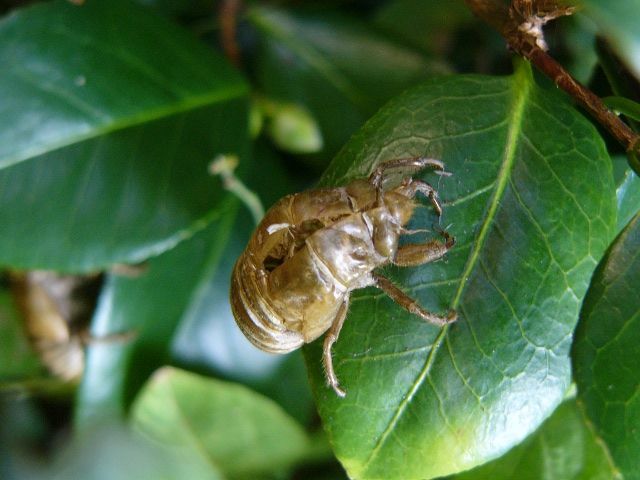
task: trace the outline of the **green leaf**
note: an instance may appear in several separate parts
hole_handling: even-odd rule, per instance
[[[211,3],[207,0],[136,0],[139,4],[154,8],[155,10],[164,15],[173,17],[188,18],[193,18],[211,16]]]
[[[312,409],[312,400],[300,355],[290,357],[269,355],[254,348],[235,325],[228,300],[231,271],[255,226],[250,214],[237,203],[208,227],[164,254],[149,260],[134,277],[108,274],[93,322],[92,335],[97,339],[88,348],[86,368],[77,400],[76,415],[77,426],[84,429],[105,417],[121,416],[150,373],[171,360],[246,383],[275,399],[300,420],[307,421]],[[253,157],[260,160],[240,159],[240,169],[247,172],[249,186],[268,205],[287,193],[300,188],[282,168],[272,154],[259,147]],[[109,336],[118,333],[134,333],[134,338],[128,341],[109,341]]]
[[[617,232],[620,232],[640,209],[640,179],[636,173],[629,167],[626,156],[617,156],[612,158],[614,170],[614,178],[616,185],[616,191],[618,207],[618,213]]]
[[[199,370],[204,370],[234,381],[240,382],[275,400],[291,415],[302,423],[307,424],[314,410],[309,384],[300,353],[296,352],[288,355],[274,355],[260,351],[247,340],[237,326],[231,311],[229,301],[230,278],[236,260],[242,252],[255,226],[251,217],[242,211],[232,228],[217,266],[201,274],[201,282],[183,316],[173,344],[173,355],[180,364]]]
[[[38,402],[31,395],[6,395],[2,392],[0,396],[0,416],[3,420],[0,426],[0,471],[3,479],[11,479],[38,478],[33,473],[33,465],[25,461],[25,452],[29,452],[37,445],[43,445],[47,440],[50,428],[50,424],[44,416],[42,409],[38,408]]]
[[[444,68],[414,51],[389,41],[355,18],[338,14],[291,12],[262,7],[250,9],[249,20],[260,36],[255,68],[258,82],[263,93],[273,98],[304,105],[319,122],[325,144],[324,154],[333,155],[357,128],[388,99],[420,81],[429,74],[445,72]]]
[[[629,99],[623,97],[613,96],[603,98],[603,102],[610,108],[618,113],[623,114],[636,121],[640,121],[640,104]]]
[[[23,380],[42,372],[42,367],[37,357],[29,344],[14,305],[10,293],[0,287],[0,385],[5,382],[15,380]]]
[[[275,400],[291,415],[304,424],[308,424],[315,411],[306,372],[299,351],[286,355],[274,355],[260,351],[247,340],[237,326],[232,314],[229,301],[230,279],[235,262],[246,246],[256,224],[243,205],[237,216],[215,269],[203,273],[200,285],[184,315],[174,341],[172,351],[174,358],[182,365],[209,372],[246,385]],[[282,167],[280,160],[264,142],[257,142],[253,158],[260,159],[252,165],[246,178],[247,186],[261,199],[264,206],[268,207],[285,195],[303,189],[303,183]],[[146,296],[154,294],[149,291]]]
[[[85,428],[112,416],[121,417],[129,402],[152,372],[168,362],[171,343],[185,312],[196,295],[200,284],[215,268],[228,238],[236,211],[235,207],[203,231],[164,254],[154,258],[141,267],[141,272],[133,276],[124,276],[112,273],[107,278],[92,323],[92,335],[96,340],[88,346],[85,370],[78,394],[76,409],[77,427]],[[134,338],[126,340],[108,340],[113,334],[128,334]]]
[[[534,431],[561,401],[570,383],[569,346],[582,299],[595,266],[613,234],[615,223],[615,193],[610,162],[603,143],[593,126],[560,96],[536,87],[526,64],[520,64],[512,77],[454,76],[434,79],[404,94],[386,106],[357,133],[330,166],[322,183],[334,186],[368,174],[378,163],[395,158],[422,155],[443,159],[452,177],[439,177],[426,171],[419,176],[437,186],[445,208],[440,224],[456,237],[456,244],[443,261],[415,268],[385,268],[385,273],[426,308],[439,313],[456,308],[459,321],[443,329],[430,325],[407,313],[373,288],[355,292],[341,336],[334,348],[334,366],[348,396],[342,400],[324,385],[320,341],[304,349],[320,413],[337,455],[351,477],[361,479],[397,479],[432,478],[468,469],[501,455]],[[408,228],[428,228],[438,221],[431,208],[419,209]]]
[[[0,21],[0,61],[5,67],[0,75],[0,177],[0,264],[24,268],[44,268],[68,271],[89,271],[118,262],[137,262],[168,249],[200,229],[224,208],[228,198],[218,182],[206,175],[207,162],[217,153],[245,154],[247,146],[246,85],[225,61],[174,25],[143,8],[124,0],[109,2],[93,1],[77,6],[65,0],[42,3],[15,13]]]
[[[640,279],[640,214],[637,214],[616,240],[598,267],[584,303],[573,349],[574,372],[579,394],[579,399],[595,429],[607,446],[617,466],[627,480],[640,479],[640,441],[637,431],[640,420],[640,401],[637,394],[640,389],[640,375],[637,365],[640,352],[640,298],[637,289]]]
[[[572,15],[557,20],[555,30],[561,32],[563,48],[567,50],[567,57],[562,60],[564,66],[571,75],[581,83],[588,84],[593,77],[598,65],[598,56],[596,52],[596,34],[594,30],[592,22],[580,15]]]
[[[586,424],[574,400],[562,404],[554,413],[536,432],[501,458],[465,473],[456,476],[451,480],[513,480],[610,480],[618,477],[602,446]]]
[[[156,373],[137,399],[132,412],[134,425],[147,436],[156,441],[179,450],[196,451],[208,461],[218,466],[225,475],[231,478],[255,478],[254,476],[290,467],[297,462],[310,446],[309,439],[299,425],[274,403],[242,386],[196,375],[172,368],[164,368]]]
[[[420,0],[393,0],[384,4],[375,14],[375,25],[416,46],[427,51],[433,52],[445,45],[449,46],[459,27],[469,23],[474,18],[468,7],[460,0],[431,0],[427,2]]]
[[[52,478],[56,480],[76,479],[91,480],[184,480],[220,480],[224,478],[214,464],[205,461],[197,452],[172,450],[163,445],[151,442],[142,435],[119,423],[105,423],[74,437],[70,443],[61,450],[54,463],[40,478]]]
[[[582,0],[585,14],[596,23],[601,32],[625,61],[627,65],[634,73],[636,77],[640,78],[640,31],[637,25],[637,20],[640,16],[640,2],[633,0],[612,0],[605,2],[598,0]]]

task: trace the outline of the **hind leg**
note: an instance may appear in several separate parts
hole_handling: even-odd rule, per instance
[[[446,316],[435,314],[426,310],[416,302],[417,301],[406,294],[385,277],[374,272],[373,277],[375,281],[374,285],[382,290],[395,302],[404,309],[413,314],[428,322],[439,326],[443,326],[449,323],[456,321],[457,317],[455,310],[450,310]]]

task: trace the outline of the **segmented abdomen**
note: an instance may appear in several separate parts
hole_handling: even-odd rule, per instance
[[[247,338],[257,347],[265,351],[275,353],[287,353],[300,347],[305,342],[302,333],[287,329],[282,318],[273,309],[258,282],[260,282],[255,267],[245,258],[248,253],[244,252],[236,263],[232,276],[231,293],[230,297],[233,314],[237,324]]]

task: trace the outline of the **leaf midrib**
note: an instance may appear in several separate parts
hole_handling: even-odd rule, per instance
[[[490,200],[486,213],[462,274],[455,294],[451,304],[451,309],[457,309],[468,280],[477,263],[506,187],[514,164],[519,132],[521,131],[526,103],[530,93],[533,80],[530,74],[530,66],[521,63],[514,72],[512,89],[514,93],[511,111],[511,120],[508,132],[501,166],[495,184],[494,192]],[[361,470],[364,474],[373,463],[382,449],[387,439],[400,420],[404,412],[429,373],[437,353],[443,342],[450,326],[446,324],[439,333],[434,342],[423,367],[418,376],[398,406],[396,411],[363,465]]]

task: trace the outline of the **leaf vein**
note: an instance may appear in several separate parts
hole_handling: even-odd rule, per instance
[[[503,158],[498,174],[494,193],[490,199],[486,215],[483,220],[473,249],[463,271],[459,285],[451,306],[454,310],[458,306],[465,286],[479,260],[479,256],[496,214],[515,161],[518,141],[524,119],[524,113],[530,94],[532,80],[528,76],[526,69],[521,69],[515,72],[512,88],[513,101],[511,108],[511,123],[507,133],[506,143]],[[435,361],[436,355],[449,329],[448,325],[443,327],[437,337],[421,371],[403,399],[398,406],[395,413],[376,443],[369,456],[363,465],[364,473],[375,460],[385,443],[387,439],[398,423],[404,412],[429,373]]]

